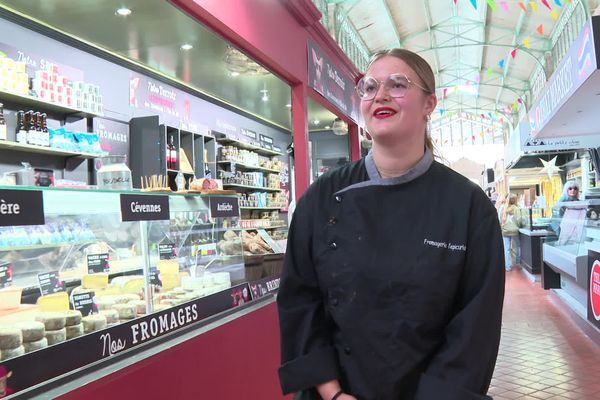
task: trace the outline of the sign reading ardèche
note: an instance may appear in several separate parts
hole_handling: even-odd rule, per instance
[[[169,196],[151,195],[121,194],[120,197],[122,221],[126,222],[137,221],[166,220],[170,220],[169,211]]]
[[[214,196],[210,197],[210,202],[211,218],[220,218],[235,217],[239,217],[239,205],[237,197]]]
[[[43,195],[41,191],[3,189],[0,190],[0,226],[40,225],[44,225],[45,223],[43,200]]]

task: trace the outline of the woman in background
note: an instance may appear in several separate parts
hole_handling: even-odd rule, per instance
[[[508,201],[500,208],[500,220],[504,245],[504,249],[505,267],[506,271],[511,271],[513,266],[517,265],[520,259],[519,229],[521,225],[521,212],[517,205],[517,196],[513,194],[508,195]]]

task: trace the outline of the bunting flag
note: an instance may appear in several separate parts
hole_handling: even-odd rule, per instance
[[[555,4],[560,7],[562,7],[562,5],[560,1],[561,0],[555,0]]]
[[[491,67],[488,67],[487,71],[487,75],[488,77],[492,77],[493,73],[493,71]]]
[[[443,115],[445,111],[445,109],[441,108],[438,110],[440,111],[440,115]]]
[[[470,0],[471,3],[475,10],[477,10],[477,0]]]
[[[541,0],[542,4],[548,8],[550,11],[552,8],[548,2],[547,0]]]
[[[512,55],[510,56],[514,59],[516,57],[517,49],[513,49],[510,54]]]
[[[479,74],[476,74],[474,77],[475,82],[478,84],[480,83],[480,79],[481,79]]]
[[[456,5],[458,0],[454,0],[454,4]]]
[[[527,12],[527,6],[521,1],[519,1],[519,5],[521,9],[525,12]]]
[[[444,88],[443,91],[443,99],[445,99],[447,95],[447,92],[448,88]]]
[[[537,26],[536,30],[539,34],[543,36],[544,35],[543,24],[541,24]]]
[[[499,64],[500,68],[503,69],[504,69],[505,61],[504,59],[501,59],[498,64]]]
[[[530,5],[533,11],[535,12],[539,11],[538,10],[537,4],[533,1],[530,1]]]
[[[556,8],[554,9],[550,12],[550,16],[556,21],[558,18],[558,12]]]
[[[506,0],[501,0],[500,2],[500,6],[507,12],[509,12],[509,8],[508,4]]]
[[[448,118],[451,118],[454,114],[454,112],[450,111],[452,112],[448,112]]]
[[[480,115],[482,119],[485,119],[485,116],[482,112]]]
[[[525,38],[523,41],[523,45],[527,48],[531,47],[530,46],[530,42],[529,38]]]
[[[476,138],[475,135],[473,135],[471,136],[472,142],[473,143],[474,143]]]
[[[491,9],[491,10],[495,12],[496,11],[496,7],[495,0],[486,0],[487,2],[487,3]]]
[[[517,98],[517,102],[520,104],[522,104],[522,100],[519,96],[519,98]]]
[[[467,80],[465,84],[466,86],[470,86],[471,83],[470,80]]]
[[[492,113],[490,112],[488,112],[488,115],[491,120],[492,118]]]

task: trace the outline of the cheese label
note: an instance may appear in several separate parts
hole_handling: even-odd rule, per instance
[[[81,311],[83,316],[87,316],[98,312],[97,306],[95,302],[95,294],[94,290],[89,292],[78,293],[72,295],[73,309]]]
[[[158,247],[159,255],[159,259],[162,260],[169,260],[175,258],[177,255],[176,249],[176,245],[173,243],[161,243]]]
[[[210,196],[210,203],[211,219],[218,218],[239,217],[239,208],[238,197],[230,196],[231,197],[223,196]]]
[[[62,281],[60,278],[59,271],[52,271],[38,274],[38,281],[42,297],[43,296],[67,290],[66,289]]]
[[[160,276],[160,271],[155,267],[151,267],[150,270],[150,284],[158,287],[162,287],[162,282]]]
[[[4,189],[0,189],[0,226],[45,225],[43,198],[42,191]]]
[[[162,195],[153,195],[121,194],[120,197],[122,222],[133,221],[170,220],[169,209],[169,197]]]
[[[88,274],[108,272],[110,271],[109,258],[109,253],[103,253],[101,254],[87,255]]]
[[[0,289],[5,288],[11,285],[12,284],[13,274],[13,269],[12,264],[8,263],[1,265],[0,266]]]

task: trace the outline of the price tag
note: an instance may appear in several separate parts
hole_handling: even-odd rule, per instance
[[[150,284],[155,286],[162,287],[162,282],[160,276],[160,271],[155,267],[151,267],[150,272]]]
[[[177,256],[175,244],[171,243],[162,243],[164,244],[159,244],[159,259],[162,260],[169,260],[174,258]]]
[[[93,314],[98,312],[97,306],[95,302],[95,294],[94,290],[89,292],[79,293],[72,295],[73,309],[81,311],[82,315],[85,316]]]
[[[103,254],[87,255],[88,272],[89,274],[106,272],[110,272],[109,259],[109,253],[101,253]]]
[[[11,285],[12,284],[13,272],[12,264],[8,263],[6,264],[0,265],[0,289],[5,288]]]
[[[58,271],[52,271],[38,274],[38,280],[40,291],[42,296],[59,292],[66,290],[60,277]]]

